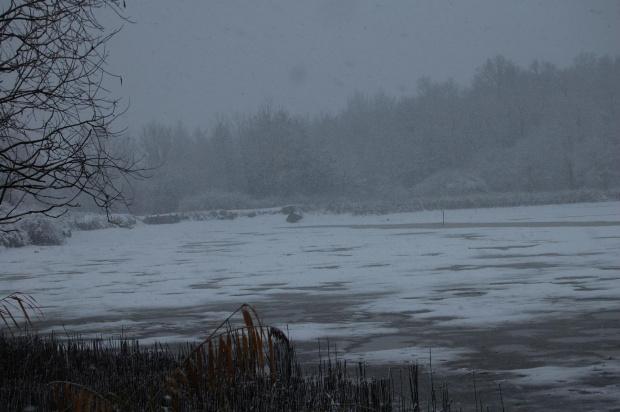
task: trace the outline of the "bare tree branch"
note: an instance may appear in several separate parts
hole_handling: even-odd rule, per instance
[[[90,196],[108,215],[114,205],[129,206],[132,200],[130,179],[146,177],[145,171],[131,153],[114,150],[113,140],[120,138],[125,131],[114,129],[114,122],[123,112],[120,100],[111,96],[105,85],[111,79],[119,77],[108,72],[105,65],[108,54],[106,43],[121,29],[107,30],[95,16],[103,9],[111,10],[124,21],[120,0],[12,0],[9,7],[0,13],[0,225],[15,222],[29,214],[61,215],[69,207],[77,206],[77,198],[84,194]]]

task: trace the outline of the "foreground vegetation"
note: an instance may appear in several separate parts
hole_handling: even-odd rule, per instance
[[[198,345],[183,345],[175,351],[167,346],[141,347],[138,342],[122,337],[108,340],[96,339],[89,341],[67,336],[63,339],[53,334],[45,337],[34,334],[13,336],[15,323],[5,321],[5,331],[0,334],[0,410],[76,411],[116,411],[281,410],[412,410],[450,410],[453,402],[446,384],[436,391],[432,379],[428,394],[420,394],[420,378],[417,364],[408,367],[397,392],[391,376],[384,378],[367,377],[365,366],[361,363],[350,369],[344,361],[329,357],[320,361],[316,373],[303,374],[292,343],[280,329],[264,325],[253,306],[243,305]],[[20,306],[26,295],[10,295],[19,302],[19,311],[26,315],[34,308]]]

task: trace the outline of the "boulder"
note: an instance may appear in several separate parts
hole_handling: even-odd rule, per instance
[[[293,212],[293,213],[288,214],[286,221],[289,223],[295,223],[302,219],[303,217],[302,215],[298,214]]]

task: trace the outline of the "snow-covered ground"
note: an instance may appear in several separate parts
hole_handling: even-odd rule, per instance
[[[183,222],[175,225],[143,226],[74,233],[64,246],[34,247],[0,250],[0,294],[18,291],[34,295],[46,316],[39,329],[72,333],[109,336],[122,332],[146,342],[199,340],[242,303],[253,303],[267,324],[283,328],[297,342],[327,337],[338,344],[339,356],[374,363],[425,361],[431,348],[435,360],[465,367],[462,361],[485,355],[477,336],[488,341],[494,359],[525,354],[542,362],[503,367],[513,373],[503,378],[515,385],[531,384],[582,388],[588,380],[611,378],[595,386],[598,396],[620,404],[620,386],[608,382],[620,382],[620,228],[620,202],[552,206],[440,211],[372,216],[308,214],[297,224],[286,224],[284,214],[266,215],[229,221]],[[545,329],[545,349],[523,339]],[[565,349],[568,343],[587,349],[587,355]],[[555,345],[563,345],[557,358],[553,357]],[[578,336],[569,334],[573,324]],[[483,361],[468,368],[481,368]]]

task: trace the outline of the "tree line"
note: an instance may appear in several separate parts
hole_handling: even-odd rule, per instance
[[[221,198],[230,203],[237,199],[364,199],[412,196],[446,196],[485,192],[532,192],[571,189],[616,187],[620,177],[620,57],[579,54],[569,68],[561,69],[548,62],[533,61],[528,68],[522,68],[500,55],[489,59],[478,68],[469,87],[462,87],[452,80],[437,82],[427,77],[418,80],[416,95],[397,98],[380,91],[372,95],[356,93],[350,97],[345,108],[337,114],[324,113],[316,116],[292,116],[285,110],[266,103],[250,116],[219,116],[209,130],[188,131],[182,124],[170,125],[154,122],[145,126],[137,139],[126,139],[126,149],[140,156],[146,168],[152,168],[152,177],[136,184],[135,213],[161,213],[208,207]]]

